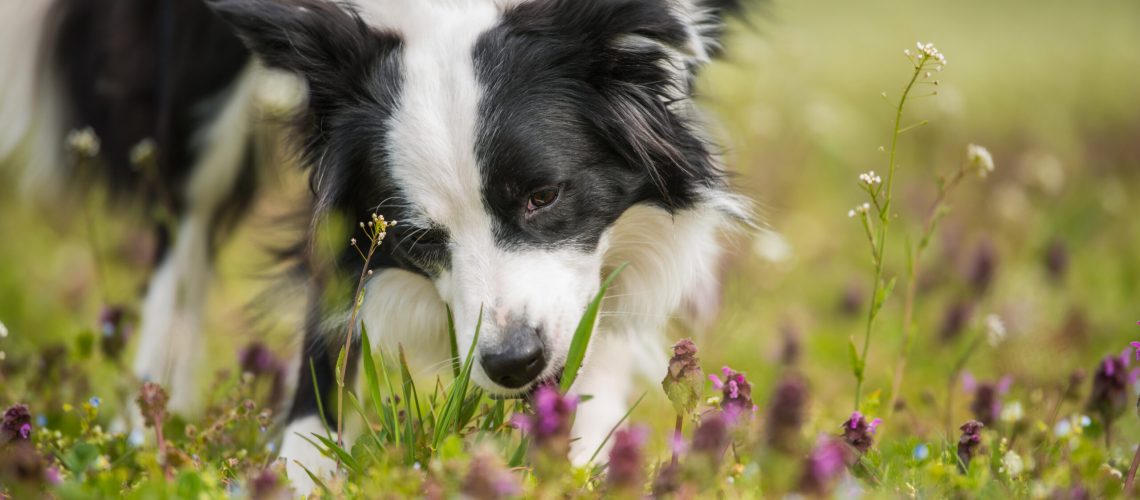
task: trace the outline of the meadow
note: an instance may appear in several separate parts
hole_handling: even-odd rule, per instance
[[[487,399],[448,369],[436,379],[392,353],[366,357],[363,391],[345,397],[344,413],[363,414],[369,424],[353,447],[337,446],[334,430],[322,444],[342,465],[342,475],[321,484],[327,497],[665,497],[692,498],[823,497],[1106,498],[1135,496],[1124,489],[1140,443],[1134,342],[1140,337],[1140,84],[1140,3],[1105,0],[1090,6],[1058,1],[777,2],[734,25],[724,58],[703,75],[699,91],[739,190],[756,200],[759,228],[725,237],[731,251],[722,266],[722,310],[713,322],[672,326],[661,352],[673,355],[669,380],[643,380],[643,395],[594,467],[572,468],[564,457],[575,402],[550,389],[531,405]],[[218,253],[207,323],[207,353],[199,369],[207,407],[199,416],[165,413],[162,390],[126,377],[150,244],[136,216],[105,210],[102,194],[38,205],[21,202],[14,170],[2,167],[0,177],[0,406],[0,497],[289,498],[282,465],[274,460],[283,366],[299,346],[298,317],[288,292],[263,296],[276,264],[270,250],[296,236],[279,221],[303,200],[306,181],[293,169],[272,173],[253,210]],[[120,433],[116,424],[140,399],[155,427]],[[281,138],[267,135],[267,148],[279,149]]]

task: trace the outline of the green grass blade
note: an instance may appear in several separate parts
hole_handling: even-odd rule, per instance
[[[381,419],[381,424],[384,429],[384,433],[389,436],[396,430],[391,427],[391,422],[387,416],[388,408],[384,405],[380,388],[379,376],[377,372],[369,338],[366,329],[362,325],[362,364],[364,368],[367,388],[375,410]]]
[[[323,398],[321,392],[321,388],[318,386],[317,379],[313,362],[311,358],[309,358],[309,367],[315,394],[318,411],[322,424],[325,428],[326,433],[330,432],[327,425],[328,421],[326,417],[322,402]]]
[[[626,421],[648,393],[646,390],[627,411],[623,416],[610,430],[602,442],[591,456],[588,463],[593,463],[594,461],[619,427]]]
[[[448,305],[446,309],[448,325],[448,330],[450,345],[451,363],[453,375],[453,378],[458,379],[461,369],[456,333],[452,311]]]
[[[359,475],[361,471],[359,463],[348,451],[334,441],[318,434],[312,434],[320,443],[319,445],[310,438],[305,436],[301,437],[318,449],[326,450],[337,457],[342,465],[346,467],[355,475]]]
[[[591,338],[593,333],[601,303],[607,291],[619,274],[627,267],[628,263],[623,263],[612,272],[604,281],[595,297],[588,306],[577,327],[569,350],[561,381],[561,391],[568,391],[577,377],[580,370]]]
[[[474,352],[480,333],[483,316],[483,311],[481,307],[474,334],[474,337],[470,346],[467,357],[463,364],[463,368],[447,393],[443,408],[435,422],[433,441],[433,450],[438,450],[440,445],[452,426],[458,423],[458,418],[465,396],[473,364]]]

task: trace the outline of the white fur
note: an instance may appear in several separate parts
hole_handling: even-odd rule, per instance
[[[328,479],[336,471],[336,462],[323,454],[309,442],[319,442],[313,435],[317,435],[334,438],[319,416],[313,415],[291,422],[286,428],[278,457],[286,462],[286,473],[296,494],[300,496],[310,495],[316,488],[316,484],[309,475],[310,473],[323,480]]]
[[[155,381],[167,386],[171,393],[170,407],[176,411],[189,412],[197,410],[198,393],[194,385],[195,371],[201,351],[202,316],[211,275],[210,256],[211,223],[222,202],[233,190],[245,159],[251,126],[250,105],[255,83],[252,69],[246,69],[226,98],[226,103],[211,125],[199,139],[202,150],[186,190],[187,210],[180,221],[172,248],[151,280],[142,308],[139,345],[133,371],[142,379]]]
[[[53,2],[49,0],[6,1],[0,8],[0,76],[0,143],[0,165],[9,162],[22,168],[21,188],[24,195],[51,201],[58,195],[64,170],[62,155],[64,133],[59,84],[43,58],[54,49],[41,43]]]

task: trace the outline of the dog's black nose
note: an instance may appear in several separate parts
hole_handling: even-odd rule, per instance
[[[541,374],[546,364],[545,354],[539,332],[536,328],[520,324],[510,326],[503,331],[503,340],[496,350],[482,352],[481,357],[482,367],[492,381],[504,387],[513,389],[523,387]]]

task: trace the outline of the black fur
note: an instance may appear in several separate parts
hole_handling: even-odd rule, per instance
[[[707,145],[674,100],[690,97],[693,68],[666,68],[666,61],[690,42],[684,25],[666,7],[664,0],[537,0],[508,10],[501,24],[481,36],[472,55],[483,91],[476,156],[483,174],[483,198],[489,212],[496,217],[499,244],[553,247],[594,247],[603,231],[631,206],[647,202],[673,211],[693,206],[706,188],[721,189],[726,182]],[[398,35],[371,30],[349,6],[318,0],[210,0],[210,4],[268,64],[301,74],[309,83],[309,101],[300,125],[318,219],[337,213],[354,226],[376,210],[391,219],[406,221],[417,210],[400,198],[386,173],[389,159],[378,139],[384,137],[402,89],[401,41]],[[448,266],[448,233],[441,227],[411,227],[403,223],[390,233],[372,268],[398,267],[433,277]],[[326,394],[333,381],[331,356],[339,347],[328,339],[321,320],[333,311],[319,298],[313,300],[306,333],[304,360],[312,360],[319,389],[312,387],[309,363],[304,364],[290,420],[316,412],[316,394]],[[529,192],[548,186],[562,189],[555,204],[531,215],[524,214]],[[361,272],[361,258],[353,251],[345,251],[332,275],[355,276]],[[736,10],[737,2],[718,1],[706,3],[714,18]],[[719,22],[706,26],[705,36],[719,36]],[[350,301],[333,307],[342,313]],[[357,241],[365,241],[362,233],[354,229]]]

